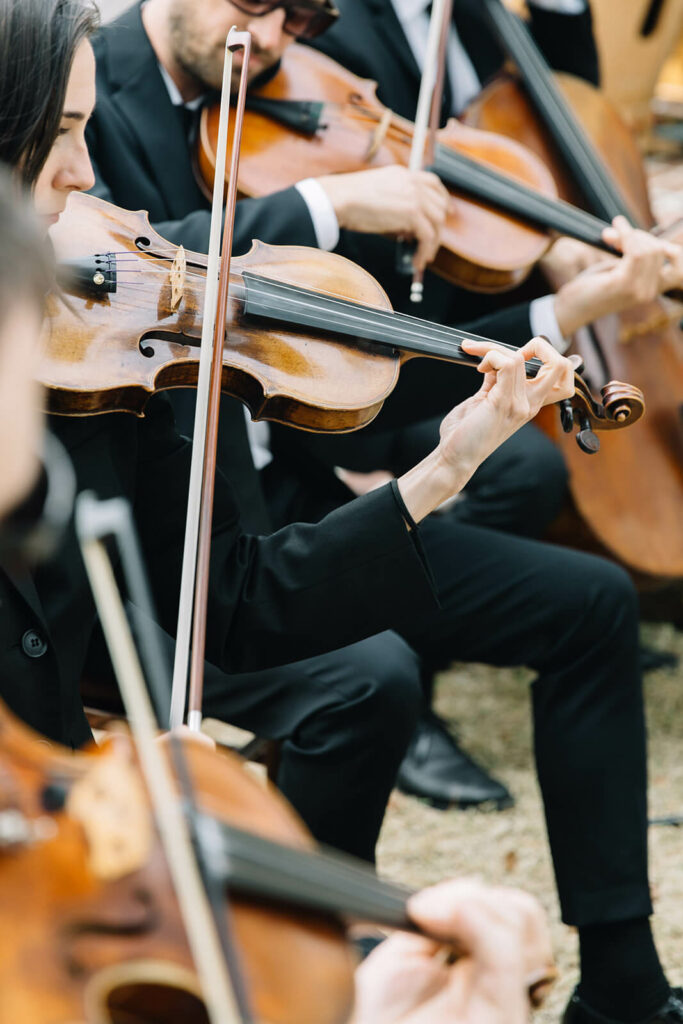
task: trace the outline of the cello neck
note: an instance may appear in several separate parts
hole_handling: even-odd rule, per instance
[[[618,215],[625,215],[633,222],[633,213],[599,154],[564,97],[547,62],[539,50],[526,25],[498,0],[483,0],[488,18],[503,48],[515,62],[532,103],[561,154],[588,206],[595,215],[611,222]]]

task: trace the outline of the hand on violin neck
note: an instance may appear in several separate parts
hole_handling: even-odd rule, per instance
[[[442,422],[440,443],[433,453],[399,479],[398,485],[407,508],[414,520],[419,521],[463,488],[479,465],[524,424],[535,417],[543,406],[571,397],[574,393],[575,357],[565,358],[545,339],[535,337],[521,349],[510,349],[492,342],[468,340],[462,343],[465,351],[482,359],[477,369],[485,376],[481,388],[475,395],[455,407]],[[543,364],[535,377],[527,379],[525,361],[530,359],[539,359]]]
[[[603,316],[617,313],[651,302],[668,290],[679,287],[683,284],[683,252],[680,246],[641,230],[633,228],[624,217],[616,217],[612,227],[604,232],[605,240],[623,253],[622,258],[603,257],[561,288],[556,296],[555,311],[560,329],[565,337]]]
[[[414,238],[417,242],[415,258],[416,269],[423,270],[436,257],[448,209],[448,192],[436,175],[426,171],[412,172],[404,167],[394,165],[363,171],[325,176],[317,179],[332,204],[340,227],[357,232]]]
[[[541,977],[552,977],[552,951],[544,912],[533,898],[522,891],[488,887],[475,880],[448,881],[416,894],[407,904],[411,918],[430,938],[396,933],[372,953],[356,972],[356,1010],[351,1024],[494,1024],[520,1024],[529,1020],[528,986]],[[455,949],[457,957],[453,963],[448,954]]]

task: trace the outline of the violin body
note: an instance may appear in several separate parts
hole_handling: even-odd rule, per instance
[[[204,1024],[208,1020],[164,856],[149,818],[146,794],[126,736],[113,741],[128,752],[130,779],[123,785],[121,753],[112,766],[112,741],[93,751],[75,754],[51,745],[12,718],[3,706],[0,710],[0,817],[11,809],[17,825],[16,841],[0,841],[0,987],[3,1020],[50,1024]],[[231,897],[229,919],[257,1020],[266,1024],[344,1024],[352,1005],[354,959],[342,924],[329,915],[287,911]],[[236,756],[182,741],[199,807],[216,819],[305,851],[315,844],[282,797],[251,779]],[[149,843],[135,844],[139,832],[149,831]],[[106,870],[101,857],[103,843],[110,848]],[[134,816],[131,806],[141,802],[142,813]],[[62,794],[66,806],[53,809]]]
[[[171,262],[177,250],[152,230],[145,214],[126,212],[93,197],[74,194],[51,236],[59,260],[81,257],[85,254],[119,252],[117,292],[99,298],[68,296],[68,306],[58,294],[49,296],[41,377],[48,390],[51,411],[75,416],[119,410],[140,413],[155,390],[196,386],[203,315],[206,256],[187,252],[187,272],[183,297],[175,310],[172,303]],[[254,419],[265,418],[312,430],[338,432],[361,428],[374,418],[399,379],[400,355],[311,336],[293,329],[252,324],[240,317],[236,303],[231,302],[223,372],[223,390],[246,403]],[[279,278],[325,291],[344,292],[371,306],[390,308],[385,292],[369,274],[342,257],[300,247],[271,247],[258,242],[247,255],[231,260],[231,274],[236,280],[245,268],[268,275],[270,264]],[[138,248],[139,238],[150,244]]]
[[[575,541],[582,532],[589,547],[595,544],[634,573],[653,581],[683,577],[683,530],[680,525],[683,496],[683,334],[660,300],[600,322],[575,337],[573,350],[582,355],[591,387],[599,387],[602,380],[620,373],[643,390],[648,402],[648,415],[627,434],[612,435],[603,447],[598,479],[594,467],[575,457],[575,453],[551,425],[550,432],[562,446],[570,472],[571,494],[582,523],[574,524],[565,540]],[[564,75],[556,76],[573,111],[621,190],[635,222],[647,227],[654,225],[642,159],[633,137],[604,95],[585,82]],[[555,176],[561,196],[581,204],[581,192],[568,173],[548,133],[517,80],[504,76],[485,89],[465,115],[468,123],[518,137],[547,161]],[[558,277],[550,283],[557,288],[564,282]]]
[[[264,101],[302,101],[312,108],[312,131],[284,125],[257,108],[247,108],[244,121],[238,187],[242,196],[259,197],[286,188],[307,177],[364,170],[395,164],[408,166],[413,130],[412,123],[391,113],[376,97],[376,83],[354,76],[324,54],[295,43],[286,50],[279,72],[257,93]],[[455,283],[471,289],[488,292],[504,291],[520,284],[550,245],[548,234],[526,226],[450,189],[450,208],[440,251],[431,269]],[[437,143],[493,168],[552,198],[556,193],[552,176],[535,156],[510,139],[471,129],[454,120],[437,133]],[[213,185],[219,108],[204,108],[199,130],[197,156],[199,179],[208,195]],[[313,101],[320,97],[325,98],[320,109]]]

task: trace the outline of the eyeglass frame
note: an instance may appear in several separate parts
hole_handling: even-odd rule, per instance
[[[264,3],[264,0],[256,0],[256,6],[262,6],[266,8],[257,12],[244,0],[229,0],[234,6],[243,13],[255,17],[264,17],[279,8],[285,9],[285,21],[282,29],[296,38],[314,38],[329,29],[337,20],[340,14],[339,10],[331,0],[323,0],[323,4],[315,0],[277,0],[271,3]],[[305,33],[291,33],[286,27],[288,9],[308,9],[323,18],[324,24],[320,27]]]

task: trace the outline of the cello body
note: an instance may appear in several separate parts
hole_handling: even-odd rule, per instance
[[[596,546],[650,585],[683,577],[683,344],[683,334],[663,300],[602,320],[574,338],[574,349],[583,357],[591,387],[619,371],[645,392],[649,414],[627,436],[611,437],[603,447],[599,482],[593,466],[582,465],[551,425],[549,431],[561,446],[569,466],[572,499],[581,520],[564,539],[573,544],[581,532],[588,546]],[[591,85],[564,74],[555,78],[591,142],[619,186],[634,221],[647,228],[654,224],[643,165],[635,140],[607,100]],[[466,113],[466,122],[503,133],[507,132],[541,155],[552,169],[561,196],[582,205],[581,191],[570,176],[552,140],[516,78],[503,77],[490,83]],[[557,288],[564,282],[558,278],[550,282]]]

